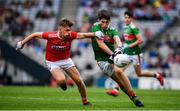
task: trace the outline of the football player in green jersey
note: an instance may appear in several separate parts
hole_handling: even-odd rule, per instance
[[[120,68],[116,66],[112,63],[109,63],[108,61],[111,55],[113,55],[114,49],[114,44],[118,45],[116,46],[121,48],[122,44],[120,40],[118,31],[114,28],[109,25],[111,16],[110,12],[106,10],[102,10],[98,12],[98,19],[99,21],[95,23],[94,24],[91,29],[92,32],[100,31],[103,32],[104,36],[103,38],[92,38],[92,45],[95,56],[96,62],[97,60],[98,65],[103,72],[104,73],[118,83],[118,84],[123,91],[127,94],[137,107],[143,107],[144,105],[135,94],[134,90],[133,89],[127,76],[124,74],[123,69]]]
[[[125,26],[123,28],[123,37],[125,41],[124,40],[123,50],[124,48],[124,53],[128,55],[129,55],[130,61],[131,59],[133,66],[134,64],[135,73],[136,71],[137,76],[142,77],[154,77],[161,83],[159,84],[163,86],[164,82],[164,79],[161,73],[159,72],[154,73],[154,72],[147,70],[145,71],[144,69],[142,72],[141,67],[141,65],[143,57],[143,55],[140,47],[138,46],[143,42],[142,37],[140,31],[135,25],[134,23],[133,25],[133,13],[130,11],[125,11],[124,14],[124,18]]]

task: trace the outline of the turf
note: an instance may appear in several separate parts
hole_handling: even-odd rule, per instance
[[[92,102],[93,106],[91,107],[82,105],[80,97],[76,87],[72,88],[68,88],[67,92],[62,90],[58,88],[44,87],[32,87],[23,86],[25,87],[6,86],[2,86],[4,87],[0,87],[0,110],[180,110],[180,90],[135,90],[137,94],[137,96],[138,94],[143,102],[144,102],[145,106],[144,108],[138,108],[134,106],[134,105],[129,99],[123,92],[120,92],[119,96],[117,97],[112,97],[106,94],[105,93],[105,89],[101,88],[89,87],[87,88],[89,100]]]

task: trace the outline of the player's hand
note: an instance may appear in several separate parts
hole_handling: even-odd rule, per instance
[[[100,31],[96,31],[95,34],[96,37],[103,40],[103,38],[104,34]]]
[[[118,54],[123,54],[124,51],[122,47],[118,47],[120,48],[116,48],[111,56],[109,57],[108,62],[112,64],[114,63],[114,57]]]
[[[18,41],[20,42],[17,42],[16,46],[16,50],[19,50],[23,48],[23,46],[22,41]]]
[[[116,48],[114,51],[114,55],[121,54],[125,53],[124,52],[124,48],[122,47],[118,47],[120,48]]]

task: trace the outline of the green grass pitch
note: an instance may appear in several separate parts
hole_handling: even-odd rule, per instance
[[[105,93],[105,89],[103,88],[88,87],[87,90],[89,99],[92,103],[93,107],[83,106],[81,102],[80,96],[76,87],[72,88],[69,87],[67,91],[63,91],[59,88],[43,87],[29,87],[25,86],[21,87],[9,86],[2,86],[4,87],[0,87],[0,110],[180,110],[180,90],[141,90],[135,89],[136,93],[140,96],[141,100],[144,102],[145,106],[144,108],[138,108],[134,106],[134,105],[125,94],[121,91],[118,97],[112,97],[106,94]]]

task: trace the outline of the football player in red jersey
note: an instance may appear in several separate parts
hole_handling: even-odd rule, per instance
[[[94,32],[96,33],[91,32],[83,33],[71,31],[71,27],[73,26],[73,22],[65,18],[60,20],[57,31],[45,32],[36,32],[31,34],[21,41],[18,42],[16,46],[17,51],[18,50],[23,48],[24,44],[25,44],[32,39],[37,38],[45,39],[47,40],[46,51],[45,60],[46,58],[46,64],[49,70],[54,78],[57,82],[60,87],[64,90],[68,89],[67,88],[65,76],[62,70],[64,70],[75,82],[78,87],[82,100],[83,105],[90,105],[92,104],[88,101],[86,93],[86,89],[83,81],[78,70],[77,69],[72,60],[70,57],[70,49],[71,43],[73,39],[78,39],[92,37],[99,37],[99,38],[103,36],[103,33],[100,31]]]

